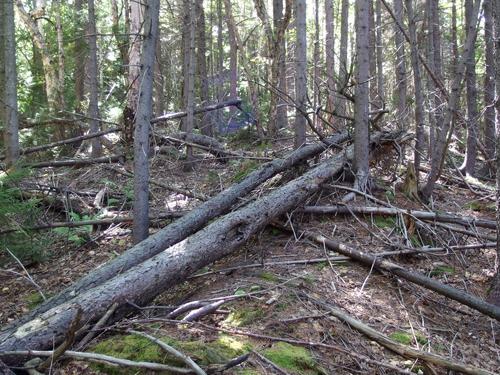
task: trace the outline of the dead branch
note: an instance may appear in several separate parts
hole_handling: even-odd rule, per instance
[[[42,230],[58,228],[65,227],[69,228],[73,228],[90,225],[95,226],[104,225],[102,226],[120,223],[128,222],[132,223],[133,218],[129,216],[123,217],[118,216],[114,218],[104,219],[86,220],[78,221],[60,222],[56,222],[35,226],[28,228],[17,228],[2,230],[0,231],[0,235],[2,235],[18,231],[25,230],[33,231],[36,230]],[[182,217],[185,213],[181,211],[179,212],[170,212],[150,217],[149,220],[154,221],[169,219],[174,219]]]
[[[77,167],[81,167],[101,163],[108,163],[125,162],[125,155],[112,155],[103,157],[86,159],[73,159],[63,160],[49,161],[37,163],[27,164],[29,168],[62,167],[68,166]]]
[[[171,355],[185,363],[188,367],[192,369],[195,374],[202,375],[206,375],[205,371],[204,371],[188,356],[184,354],[172,347],[168,345],[164,342],[146,333],[138,331],[133,330],[129,330],[130,333],[144,337],[156,344],[166,352]]]
[[[187,374],[193,373],[191,369],[176,367],[157,363],[140,361],[133,361],[114,357],[98,353],[70,351],[66,351],[62,356],[66,358],[71,358],[79,360],[86,360],[92,362],[101,363],[112,366],[119,366],[145,369],[155,371],[170,371],[174,373]],[[6,351],[0,352],[0,357],[25,357],[29,356],[44,357],[53,357],[54,351],[50,350],[46,351],[30,350],[20,350],[18,351]]]
[[[206,315],[210,314],[215,311],[222,305],[228,301],[226,300],[221,300],[206,305],[199,308],[188,313],[182,320],[185,321],[195,321]]]
[[[106,323],[110,317],[115,311],[119,304],[115,303],[114,303],[95,325],[92,330],[88,332],[85,336],[79,343],[77,347],[80,349],[84,348],[95,336],[97,331],[99,331]]]
[[[447,359],[438,355],[414,349],[408,346],[400,344],[348,314],[330,304],[326,303],[304,293],[299,294],[309,299],[318,305],[328,310],[332,315],[346,323],[351,327],[390,350],[404,357],[409,358],[418,359],[444,367],[450,370],[458,371],[466,374],[477,375],[494,375],[490,371]]]
[[[353,259],[368,267],[373,267],[378,270],[382,271],[386,271],[418,285],[461,303],[497,320],[500,320],[500,307],[494,305],[486,302],[477,297],[442,283],[418,273],[410,271],[395,263],[381,259],[375,254],[366,253],[357,249],[319,235],[308,232],[302,232],[303,236]]]
[[[481,227],[489,229],[496,229],[496,223],[495,221],[478,218],[462,216],[457,216],[450,213],[440,213],[424,211],[406,210],[396,208],[357,206],[349,206],[339,205],[337,206],[307,206],[302,210],[306,213],[321,214],[347,214],[354,213],[368,215],[396,216],[401,214],[427,221],[435,221],[448,223],[459,224],[468,227]]]
[[[233,106],[238,108],[241,106],[242,100],[240,99],[234,99],[212,105],[199,109],[194,109],[194,114],[198,114],[219,109],[230,106]],[[182,118],[187,116],[187,112],[177,112],[175,113],[168,113],[164,115],[155,118],[151,120],[151,124],[155,124],[161,122]]]

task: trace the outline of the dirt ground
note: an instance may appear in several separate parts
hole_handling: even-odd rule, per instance
[[[399,373],[388,365],[416,373],[435,374],[454,373],[441,367],[397,355],[329,314],[328,309],[313,302],[319,300],[334,306],[383,334],[419,350],[498,373],[500,366],[499,323],[465,306],[402,279],[344,259],[334,252],[300,236],[301,231],[307,230],[372,253],[393,250],[395,244],[411,247],[460,245],[478,243],[478,238],[429,225],[427,229],[393,219],[350,215],[309,215],[297,209],[282,220],[292,232],[268,227],[236,253],[199,272],[195,277],[164,292],[150,305],[175,306],[190,301],[237,295],[241,297],[225,302],[213,313],[192,324],[153,321],[166,315],[163,309],[141,310],[97,336],[89,347],[103,340],[122,334],[127,323],[144,329],[154,327],[156,334],[182,340],[195,340],[211,343],[223,334],[250,345],[253,352],[268,354],[281,341],[304,341],[311,345],[301,345],[312,361],[302,368],[289,367],[276,356],[253,354],[241,364],[224,372],[239,374],[386,374]],[[131,223],[121,223],[78,234],[83,240],[75,241],[72,232],[54,237],[45,262],[30,265],[26,270],[46,296],[50,296],[131,247]],[[431,254],[398,255],[389,259],[410,270],[416,271],[484,299],[495,268],[495,250],[490,247],[477,250],[449,250]],[[258,166],[254,160],[233,160],[223,165],[208,155],[198,154],[201,159],[193,172],[183,172],[183,160],[175,156],[159,154],[152,158],[151,178],[161,183],[212,196]],[[29,181],[66,187],[76,191],[98,192],[106,186],[109,195],[126,196],[132,191],[131,179],[104,165],[96,165],[89,169],[47,169],[39,171]],[[0,325],[10,322],[29,311],[40,299],[37,290],[25,277],[25,271],[12,259],[4,257],[0,278]],[[483,189],[473,190],[441,179],[433,204],[435,210],[453,212],[459,215],[494,219],[494,202],[490,193]],[[373,195],[398,207],[424,209],[420,203],[409,199],[399,190],[405,170],[395,165],[396,156],[392,154],[377,162],[372,171],[378,187]],[[197,200],[151,185],[151,216],[170,211],[187,210],[199,204]],[[98,368],[86,362],[62,361],[54,365],[53,374],[91,374],[107,372],[106,368]],[[332,186],[343,182],[334,181],[321,192],[310,198],[307,204],[335,205],[339,203],[347,192]],[[112,207],[100,208],[108,212],[129,209],[130,201],[116,199]],[[66,219],[62,213],[47,209],[43,220],[62,221]],[[275,154],[260,152],[259,156],[265,157],[284,154],[291,146],[285,142],[275,149]],[[277,185],[277,178],[252,193],[252,200]],[[376,205],[359,197],[351,205]],[[493,231],[476,229],[484,235],[495,236]],[[81,199],[90,204],[93,198],[82,195]],[[112,167],[131,170],[130,164]],[[161,221],[156,227],[166,225],[169,221]]]

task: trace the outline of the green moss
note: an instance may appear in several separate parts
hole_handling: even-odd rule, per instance
[[[396,225],[396,221],[394,217],[374,216],[373,221],[374,225],[375,225],[380,228],[394,228]]]
[[[410,345],[414,342],[414,338],[413,334],[406,332],[401,331],[397,331],[393,333],[388,336],[395,341],[404,345]],[[426,345],[428,342],[427,338],[421,333],[419,332],[415,332],[415,337],[417,342],[421,345]]]
[[[26,301],[30,310],[32,310],[35,308],[44,301],[44,300],[40,293],[38,292],[33,292],[26,297]]]
[[[452,275],[455,273],[455,269],[453,267],[446,265],[438,265],[440,266],[436,266],[433,270],[430,271],[430,276],[435,276]]]
[[[265,312],[260,308],[256,307],[252,308],[245,308],[245,306],[243,310],[236,310],[230,313],[227,317],[224,322],[229,325],[238,327],[243,326],[247,326],[252,323],[263,318],[265,316]]]
[[[271,361],[283,369],[291,371],[297,374],[321,374],[325,373],[320,369],[308,350],[302,347],[292,345],[288,343],[279,342],[274,344],[271,348],[264,350],[262,354]]]
[[[233,182],[240,182],[252,172],[258,168],[260,164],[257,161],[253,160],[245,160],[240,164],[238,169],[232,178]]]
[[[259,278],[260,278],[267,281],[274,282],[278,281],[278,276],[275,274],[271,272],[264,271],[259,274]]]
[[[233,358],[248,352],[252,349],[249,344],[226,335],[221,335],[218,339],[210,342],[205,342],[201,340],[189,341],[181,341],[166,337],[160,337],[161,340],[189,356],[201,366],[206,366],[214,364],[222,364],[226,363]],[[166,353],[157,345],[145,338],[137,335],[123,335],[121,336],[115,336],[100,342],[91,349],[95,352],[135,361],[146,361],[184,367],[183,363]],[[122,368],[116,368],[100,364],[95,364],[94,366],[99,370],[109,374],[143,374],[148,372],[132,368],[128,369]]]

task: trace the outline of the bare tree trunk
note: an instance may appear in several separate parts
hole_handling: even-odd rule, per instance
[[[361,191],[366,191],[368,187],[369,177],[369,89],[370,67],[370,41],[369,18],[369,0],[356,0],[356,40],[357,62],[356,76],[355,109],[354,164],[356,175],[355,188]]]
[[[229,55],[230,63],[230,80],[229,99],[235,99],[238,95],[237,91],[238,77],[238,70],[237,72],[238,64],[238,45],[236,37],[234,27],[228,27],[228,36],[230,51],[229,50],[230,57]],[[234,113],[234,109],[232,107],[231,112]]]
[[[75,8],[74,13],[76,33],[77,33],[75,41],[75,67],[73,79],[74,79],[75,101],[75,109],[77,113],[83,113],[83,108],[85,92],[85,65],[87,53],[87,46],[85,41],[86,27],[86,22],[84,22],[84,7],[83,9],[84,0],[75,0]]]
[[[496,167],[497,171],[496,176],[496,211],[497,233],[497,241],[496,274],[492,282],[492,286],[488,296],[488,301],[500,307],[500,172],[500,144],[500,100],[497,93],[495,105],[496,113],[496,130],[495,134],[496,146]],[[495,26],[495,60],[496,76],[495,81],[497,89],[500,91],[500,27],[500,1],[496,0],[493,3],[493,10]]]
[[[284,36],[276,41],[279,45],[279,49],[277,58],[278,70],[278,91],[285,94],[287,93],[286,64],[286,39]],[[276,124],[279,129],[286,128],[288,121],[287,108],[286,103],[283,99],[282,95],[278,95],[276,114]],[[278,30],[283,22],[283,0],[273,0],[273,23],[274,30]],[[289,7],[292,7],[290,1]]]
[[[217,9],[217,70],[216,93],[218,103],[223,100],[224,92],[224,82],[222,78],[223,70],[224,53],[223,46],[223,21],[222,2],[225,0],[215,0]],[[221,125],[223,121],[223,112],[219,110],[216,113],[216,119],[217,127]],[[228,34],[232,33],[230,29],[234,30],[236,26],[230,24],[229,15],[225,14],[228,21]],[[226,7],[225,7],[226,14],[228,11]]]
[[[325,0],[325,28],[326,32],[325,43],[325,53],[326,73],[327,87],[328,93],[326,106],[327,112],[333,112],[335,108],[335,95],[334,95],[336,87],[335,82],[335,44],[334,21],[334,15],[333,0]],[[333,116],[328,119],[332,123]]]
[[[295,120],[294,129],[295,133],[294,138],[294,147],[297,148],[302,147],[306,142],[306,119],[301,112],[305,110],[307,95],[307,49],[306,26],[306,0],[296,0],[296,6],[295,10],[296,20],[296,25],[295,68],[295,99],[297,108],[295,112]]]
[[[134,179],[133,234],[134,242],[137,243],[148,237],[149,219],[149,136],[150,120],[152,116],[152,106],[153,78],[159,18],[159,8],[160,0],[148,0],[145,9],[146,16],[144,29],[145,33],[142,52],[140,75],[141,77],[140,88],[141,93],[138,99],[138,104],[134,129]]]
[[[141,47],[142,41],[141,34],[143,19],[143,11],[141,2],[137,1],[129,1],[130,29],[128,59],[128,87],[126,104],[123,115],[123,138],[125,145],[129,146],[133,144],[134,130],[134,125],[136,118],[136,113],[138,104],[141,78],[140,77]]]
[[[417,39],[415,15],[413,9],[413,0],[405,0],[409,25],[409,31],[411,47],[411,62],[413,71],[414,81],[415,109],[416,140],[414,156],[414,161],[415,171],[420,171],[421,158],[424,151],[424,122],[422,82],[421,78],[419,58],[418,57],[418,43]],[[417,183],[418,181],[418,172],[417,173]]]
[[[96,133],[100,131],[99,115],[98,98],[99,93],[97,51],[97,33],[94,0],[88,0],[89,32],[88,42],[89,48],[89,88],[90,94],[88,111],[90,119],[90,133]],[[91,140],[92,147],[91,156],[95,158],[101,156],[102,150],[100,139],[96,137]]]
[[[484,120],[484,142],[488,158],[492,160],[495,156],[495,110],[494,106],[495,100],[495,47],[493,23],[493,10],[494,0],[484,0],[484,28],[485,50],[484,49],[485,60],[484,100],[485,109]]]
[[[63,100],[61,94],[65,83],[60,81],[61,77],[58,72],[59,71],[57,62],[53,60],[53,55],[49,50],[45,37],[41,30],[40,26],[25,8],[21,0],[15,0],[19,16],[27,28],[40,53],[45,77],[45,87],[47,95],[47,99],[50,112],[57,113],[64,109]],[[61,135],[62,131],[58,129],[57,133]]]
[[[348,30],[349,24],[349,0],[342,0],[341,15],[341,27],[339,59],[339,86],[340,90],[345,90],[345,89],[349,83],[349,71],[348,52],[349,34]],[[337,108],[340,116],[347,116],[347,103],[344,97],[340,96],[338,101]],[[338,122],[342,124],[341,128],[345,128],[346,124],[346,120],[342,119]]]
[[[445,116],[437,134],[435,149],[431,162],[431,170],[427,177],[426,184],[421,191],[424,200],[429,199],[432,194],[435,184],[441,173],[443,167],[448,145],[451,137],[452,132],[460,98],[466,63],[472,57],[473,45],[477,30],[474,25],[474,29],[467,35],[467,39],[464,46],[461,58],[459,60],[451,85],[451,90]],[[476,26],[479,12],[480,1],[476,0],[472,13],[471,22]]]
[[[429,25],[432,31],[432,48],[433,56],[431,56],[434,67],[434,73],[439,80],[443,83],[443,71],[441,53],[442,55],[441,46],[441,36],[440,23],[441,19],[439,11],[439,0],[427,0],[429,3],[429,12],[430,20]],[[443,105],[445,101],[441,92],[436,88],[434,98],[434,107],[433,111],[435,118],[435,127],[434,131],[435,145],[434,149],[439,146],[437,145],[440,133],[443,131],[442,126],[445,114],[444,115]],[[458,61],[457,63],[457,69],[458,67]],[[433,156],[432,160],[434,160]]]
[[[403,123],[406,116],[407,110],[406,102],[407,98],[406,69],[405,54],[404,37],[402,32],[396,24],[395,26],[395,36],[396,58],[396,94],[395,92],[397,107],[396,116],[396,120],[401,128]],[[403,5],[402,0],[394,0],[393,2],[395,15],[398,23],[403,24]]]
[[[477,135],[478,131],[478,124],[477,93],[475,64],[475,43],[476,37],[471,45],[471,51],[469,57],[466,62],[466,72],[465,70],[467,113],[466,125],[467,131],[466,152],[464,162],[460,169],[467,175],[474,176],[477,153],[477,143],[478,139]],[[465,19],[466,39],[470,33],[476,35],[476,29],[475,18],[473,21],[473,4],[475,0],[465,0]]]
[[[195,22],[196,16],[195,14],[196,8],[193,0],[184,0],[184,19],[185,25],[184,64],[185,69],[184,74],[184,78],[183,97],[187,115],[182,124],[182,131],[191,134],[194,128],[194,92],[195,68]],[[186,160],[184,166],[185,171],[193,170],[193,150],[191,146],[186,146]]]
[[[377,74],[376,47],[376,33],[375,22],[374,1],[369,1],[369,44],[370,42],[369,51],[369,59],[370,65],[369,70],[370,74],[369,91],[369,96],[370,110],[374,111],[378,109],[377,106],[378,100]]]
[[[377,0],[375,12],[376,12],[376,53],[377,75],[377,81],[378,99],[377,104],[379,108],[384,108],[385,106],[384,74],[383,67],[383,51],[384,47],[383,42],[382,16],[381,3]]]
[[[3,54],[4,72],[3,87],[0,86],[3,99],[0,105],[4,107],[3,112],[5,116],[1,119],[4,123],[4,139],[6,151],[6,164],[10,166],[14,165],[19,157],[18,115],[17,94],[17,75],[16,54],[14,10],[12,1],[6,1],[3,6],[3,12],[2,25],[0,31],[3,35],[3,44],[0,44],[0,54]]]
[[[203,0],[196,0],[196,12],[197,16],[196,25],[197,36],[196,34],[197,48],[197,68],[200,85],[200,97],[202,106],[207,105],[210,99],[207,68],[206,45],[205,20],[205,12],[203,6]],[[213,117],[211,112],[206,112],[201,118],[201,123],[199,127],[202,134],[211,137],[213,136]]]
[[[167,106],[165,102],[166,101],[164,92],[165,92],[164,64],[162,51],[161,44],[161,39],[160,35],[158,35],[156,47],[155,71],[154,76],[154,113],[156,117],[163,115],[166,111]]]
[[[120,58],[122,63],[121,70],[123,72],[127,71],[125,67],[128,65],[129,58],[128,55],[129,45],[129,41],[128,37],[121,31],[120,24],[120,20],[119,16],[120,12],[118,8],[118,4],[117,0],[111,0],[112,31],[120,54]],[[129,11],[128,0],[123,0],[125,11],[127,15]],[[128,18],[126,14],[125,18]],[[125,34],[126,34],[127,30],[126,29]],[[83,1],[79,0],[77,1]]]
[[[238,49],[240,52],[240,61],[247,78],[249,92],[254,114],[256,128],[259,139],[264,139],[264,131],[263,131],[260,117],[260,107],[258,89],[254,79],[253,68],[248,63],[245,58],[241,55],[244,50],[242,41],[232,13],[232,6],[230,0],[224,0],[224,6],[226,14],[226,18],[228,29],[232,29],[236,40]]]
[[[320,102],[320,62],[320,39],[319,6],[319,0],[315,0],[314,5],[315,28],[314,29],[313,56],[313,77],[311,86],[311,90],[313,94],[313,107],[315,111],[312,117],[312,119],[314,126],[318,126],[319,122],[319,119],[316,113],[316,109],[317,109]]]
[[[436,100],[434,96],[439,95],[436,91],[438,89],[436,84],[432,78],[427,73],[426,86],[427,90],[428,112],[428,123],[429,121],[428,136],[429,140],[428,145],[428,152],[429,160],[433,160],[434,149],[436,141],[436,125],[435,104]],[[429,67],[432,71],[435,71],[434,56],[433,30],[432,25],[433,20],[432,15],[431,0],[426,0],[425,9],[425,13],[426,41],[426,47],[425,51],[426,57]]]

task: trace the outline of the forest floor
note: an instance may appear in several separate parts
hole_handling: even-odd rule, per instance
[[[496,373],[500,367],[500,347],[496,333],[499,323],[467,307],[402,279],[375,271],[357,263],[338,258],[338,254],[300,236],[302,230],[314,232],[372,253],[391,250],[389,243],[404,243],[402,223],[392,218],[345,215],[332,216],[304,214],[298,210],[288,215],[294,231],[289,233],[270,226],[234,254],[199,272],[194,277],[162,294],[153,304],[164,308],[145,309],[99,334],[86,349],[135,360],[168,362],[152,342],[124,333],[130,327],[147,331],[175,346],[204,367],[227,363],[229,359],[251,351],[249,358],[241,364],[225,372],[229,374],[390,374],[398,372],[383,365],[387,364],[416,373],[446,373],[445,369],[398,356],[330,315],[329,311],[311,302],[316,299],[333,305],[398,342]],[[52,243],[45,261],[26,267],[29,274],[46,294],[50,296],[131,247],[131,223],[120,223],[104,228],[69,230]],[[396,263],[482,298],[486,296],[495,265],[495,249],[478,249],[391,257]],[[242,178],[260,163],[253,160],[233,160],[223,165],[204,153],[193,172],[183,172],[183,163],[173,148],[170,155],[155,155],[152,159],[151,175],[153,180],[211,196]],[[109,199],[107,205],[126,210],[130,208],[132,179],[117,173],[105,164],[88,168],[74,169],[66,168],[40,170],[31,180],[79,191],[99,191],[106,186],[109,193],[125,196],[123,201]],[[468,216],[494,219],[494,201],[455,184],[448,184],[443,180],[436,190],[433,209]],[[13,321],[41,301],[38,291],[19,274],[0,272],[0,325]],[[421,204],[408,199],[398,188],[405,168],[398,168],[396,155],[389,154],[372,168],[380,189],[373,195],[400,208],[425,209]],[[192,324],[158,320],[165,316],[165,306],[177,306],[186,302],[235,295],[241,297],[226,301],[213,313]],[[479,242],[476,238],[435,227],[435,234],[419,234],[417,230],[407,234],[408,246],[431,246],[472,244]],[[197,200],[151,185],[151,215],[189,209],[199,204]],[[138,373],[137,371],[92,365],[86,362],[67,361],[56,364],[52,374]],[[311,197],[307,204],[333,205],[339,203],[346,192],[327,185],[322,192]],[[258,152],[260,156],[282,155],[292,146],[285,140],[275,147],[275,153]],[[271,189],[277,180],[273,179],[251,195],[253,199]],[[16,262],[8,260],[2,269],[23,273]],[[64,221],[65,217],[47,210],[52,221]],[[351,205],[375,205],[359,197]],[[494,231],[480,230],[481,234],[495,236]],[[362,360],[361,355],[371,358],[371,362]]]

